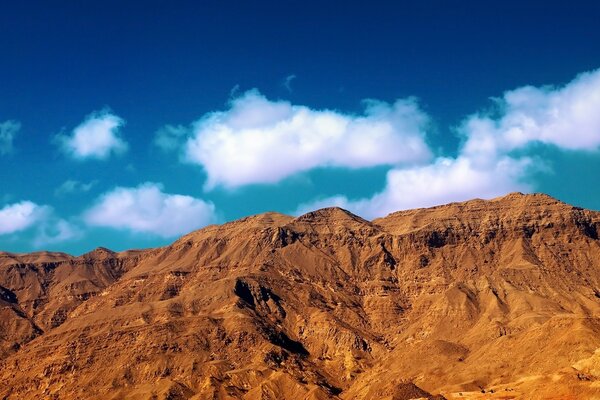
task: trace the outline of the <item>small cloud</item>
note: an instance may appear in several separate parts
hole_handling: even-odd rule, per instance
[[[0,123],[0,155],[4,155],[12,152],[14,148],[13,143],[15,137],[21,129],[21,123],[13,120],[9,120],[4,122]]]
[[[241,85],[237,84],[233,86],[229,93],[229,98],[232,99],[238,96],[240,90],[240,86]]]
[[[108,158],[112,154],[122,154],[127,150],[128,146],[126,142],[119,136],[119,130],[126,123],[123,119],[113,114],[107,110],[102,110],[91,114],[78,126],[74,129],[71,135],[59,134],[55,139],[64,153],[75,159],[94,159],[103,160]]]
[[[96,179],[88,183],[84,183],[76,180],[67,180],[61,184],[58,188],[56,188],[54,192],[55,196],[60,197],[68,194],[80,192],[87,192],[91,190],[98,182]]]
[[[7,205],[0,209],[0,235],[11,234],[25,230],[44,219],[50,211],[49,207],[39,205],[30,201],[22,201],[17,203]]]
[[[283,86],[287,89],[287,91],[291,93],[292,92],[292,88],[291,85],[292,81],[296,79],[296,75],[294,74],[290,74],[285,78],[283,82]]]
[[[165,125],[156,132],[155,137],[153,142],[155,146],[159,147],[162,151],[169,152],[174,151],[180,148],[187,138],[189,131],[187,127],[180,125],[175,126],[171,125]]]
[[[45,205],[39,205],[30,201],[23,201],[11,204],[0,209],[0,235],[14,235],[29,230],[34,230],[34,234],[33,245],[37,247],[49,244],[53,244],[70,240],[80,237],[82,234],[81,230],[71,223],[57,216],[52,207]]]
[[[84,213],[84,219],[88,225],[118,229],[127,230],[137,233],[146,233],[166,238],[173,237],[189,232],[209,224],[215,220],[214,204],[189,196],[164,193],[162,189],[162,185],[148,182],[136,187],[118,187],[111,191],[100,196],[95,205]]]

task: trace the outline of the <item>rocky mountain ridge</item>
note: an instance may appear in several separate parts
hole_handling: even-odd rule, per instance
[[[102,248],[78,257],[46,252],[19,255],[0,252],[0,380],[0,394],[5,398],[63,398],[374,399],[434,398],[430,393],[450,398],[600,398],[600,213],[568,205],[545,195],[514,193],[498,199],[469,201],[424,209],[401,211],[370,222],[339,208],[317,210],[296,218],[276,213],[267,213],[195,231],[163,248],[116,253]]]

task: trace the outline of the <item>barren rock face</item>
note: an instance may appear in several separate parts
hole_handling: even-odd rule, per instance
[[[552,396],[579,398],[600,397],[600,213],[570,206],[544,195],[513,194],[489,201],[477,200],[426,209],[404,211],[370,222],[338,208],[320,210],[295,218],[272,212],[193,232],[165,248],[117,253],[101,248],[78,258],[56,253],[0,254],[0,396],[12,399],[32,398],[307,399],[373,399],[436,398],[432,394],[453,398],[548,398]]]

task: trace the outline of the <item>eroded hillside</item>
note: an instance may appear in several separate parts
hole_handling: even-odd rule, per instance
[[[0,256],[0,380],[0,395],[10,399],[42,398],[349,399],[404,399],[441,394],[447,398],[600,398],[600,332],[600,214],[567,205],[544,195],[513,194],[489,201],[477,200],[397,213],[370,222],[338,208],[323,209],[295,218],[272,212],[193,232],[165,248],[117,253],[102,248],[78,258],[57,253]]]

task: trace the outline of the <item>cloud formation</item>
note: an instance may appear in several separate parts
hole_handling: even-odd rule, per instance
[[[138,233],[146,233],[166,238],[184,234],[214,222],[215,218],[214,204],[189,196],[164,193],[160,184],[147,182],[136,187],[118,187],[111,191],[100,196],[96,204],[84,213],[84,220],[88,225],[126,230]]]
[[[457,158],[438,158],[430,165],[401,169],[392,169],[387,172],[385,189],[370,198],[351,200],[341,194],[300,205],[294,213],[301,214],[316,209],[333,206],[345,208],[363,217],[371,219],[383,216],[395,211],[407,209],[433,206],[450,202],[468,200],[474,198],[493,198],[514,191],[526,192],[532,189],[531,185],[522,181],[532,163],[531,159],[525,157],[518,159],[507,157],[494,160],[486,165],[479,165],[468,157],[461,156]]]
[[[564,150],[595,151],[600,146],[600,71],[582,74],[563,87],[547,87],[537,88],[529,86],[506,92],[502,98],[495,100],[496,108],[491,112],[472,115],[458,128],[464,140],[456,158],[440,157],[428,165],[392,169],[388,172],[385,188],[370,198],[352,200],[342,195],[317,200],[300,206],[296,212],[301,213],[311,209],[329,206],[341,206],[367,218],[379,217],[398,210],[430,206],[475,198],[492,198],[513,191],[530,191],[534,188],[526,179],[529,172],[542,167],[544,163],[526,152],[532,143],[555,146]]]
[[[103,160],[109,158],[111,154],[120,154],[125,152],[128,147],[127,143],[119,136],[119,130],[124,125],[125,121],[107,110],[102,110],[91,114],[78,126],[74,129],[71,135],[60,134],[56,136],[56,140],[60,145],[64,153],[75,159],[94,159]]]
[[[558,87],[524,87],[509,91],[493,101],[493,108],[469,116],[455,129],[462,141],[455,155],[434,157],[425,140],[429,118],[412,99],[399,100],[391,104],[366,100],[364,113],[356,115],[327,110],[317,110],[283,101],[271,101],[256,91],[247,92],[231,100],[228,110],[208,113],[190,127],[166,126],[157,132],[153,143],[165,151],[181,150],[183,160],[203,166],[207,174],[206,190],[217,187],[234,188],[250,184],[276,183],[292,175],[320,167],[362,168],[389,164],[385,186],[372,196],[355,199],[341,194],[299,205],[297,213],[334,205],[343,207],[367,218],[375,218],[398,210],[428,206],[476,198],[492,198],[513,191],[531,191],[536,189],[529,175],[545,164],[534,155],[540,146],[550,146],[567,151],[600,151],[600,70],[577,76],[571,83]],[[149,182],[135,187],[118,187],[102,195],[81,215],[66,219],[59,217],[52,207],[28,201],[13,202],[0,209],[0,235],[25,233],[37,247],[75,239],[83,235],[85,227],[103,227],[167,238],[175,237],[216,221],[215,207],[211,202],[185,195],[164,193],[162,185]],[[90,116],[68,136],[62,134],[59,139],[64,150],[76,158],[105,158],[125,150],[128,146],[117,134],[123,122],[119,117],[104,111]],[[95,183],[67,180],[55,191],[58,196],[91,190]],[[0,125],[0,143],[10,143],[4,148],[12,150],[12,141],[20,126],[17,122],[8,121]]]
[[[20,130],[21,126],[20,122],[12,120],[10,120],[0,123],[0,155],[4,155],[9,153],[13,151],[13,144],[14,138]]]
[[[532,143],[552,145],[565,150],[579,150],[590,151],[597,150],[600,146],[600,70],[579,75],[571,82],[563,87],[546,86],[539,88],[528,86],[506,92],[502,98],[495,100],[496,109],[492,113],[471,115],[459,129],[466,139],[462,153],[471,157],[482,158],[492,157],[518,149],[522,149]]]
[[[41,206],[30,201],[23,201],[7,205],[0,210],[0,235],[10,234],[22,231],[27,229],[44,218],[49,211],[46,206]]]
[[[33,245],[36,247],[62,242],[80,237],[83,232],[73,224],[57,216],[53,208],[46,205],[41,205],[26,200],[7,205],[0,210],[0,235],[4,235],[17,234],[29,230],[34,230],[33,241]]]
[[[375,166],[422,163],[430,158],[431,153],[424,139],[429,120],[426,114],[419,109],[414,99],[398,100],[392,104],[373,100],[365,101],[365,112],[361,115],[351,115],[329,110],[314,110],[304,106],[297,106],[285,101],[270,101],[254,89],[231,101],[229,110],[207,114],[194,124],[192,136],[185,145],[184,160],[203,166],[208,176],[205,188],[209,190],[217,186],[232,188],[250,184],[275,183],[289,176],[318,167],[333,167],[362,168]]]

